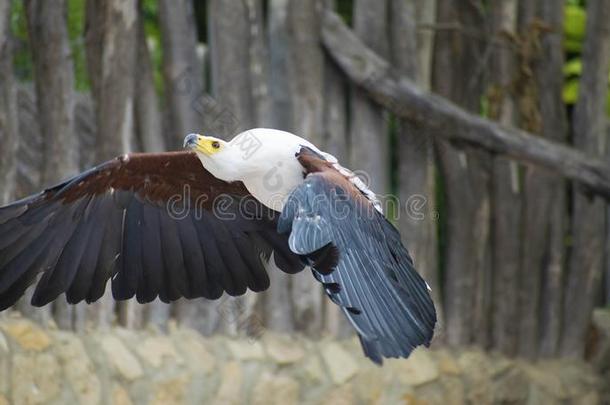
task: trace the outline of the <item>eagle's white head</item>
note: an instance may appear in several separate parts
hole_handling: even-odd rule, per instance
[[[185,137],[184,144],[184,148],[190,149],[195,152],[206,169],[216,177],[225,181],[235,181],[242,180],[245,170],[245,163],[233,147],[231,143],[215,137],[196,134],[190,134]]]
[[[285,200],[292,190],[303,181],[303,168],[298,162],[295,155],[303,146],[315,148],[310,142],[291,133],[272,129],[256,128],[238,134],[230,142],[211,136],[205,136],[198,134],[189,134],[184,141],[184,147],[194,151],[205,168],[214,176],[225,181],[242,181],[251,194],[265,205],[275,210],[281,211]]]

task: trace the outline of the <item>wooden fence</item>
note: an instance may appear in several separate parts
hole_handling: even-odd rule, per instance
[[[354,37],[388,64],[392,78],[405,78],[416,84],[411,100],[381,99],[372,87],[392,82],[374,77],[356,82],[338,58],[343,42],[332,44],[332,30],[345,28],[327,12],[335,7],[332,0],[244,0],[193,2],[189,0],[87,0],[77,40],[85,54],[87,92],[75,91],[76,47],[65,15],[75,12],[72,1],[0,0],[0,201],[5,202],[34,192],[91,165],[131,150],[155,151],[178,148],[185,134],[196,132],[228,137],[251,127],[275,127],[304,136],[364,175],[374,190],[395,202],[389,212],[432,290],[440,316],[436,341],[454,345],[475,344],[511,355],[535,356],[582,356],[593,306],[609,302],[601,281],[607,264],[606,202],[561,177],[575,178],[561,168],[557,174],[490,152],[484,141],[458,142],[476,127],[437,127],[435,114],[421,119],[413,108],[429,89],[460,107],[459,114],[469,112],[582,151],[581,160],[591,159],[590,172],[600,171],[608,129],[605,105],[610,55],[610,33],[602,26],[610,20],[610,4],[603,0],[589,0],[580,97],[572,111],[562,101],[564,50],[562,40],[564,3],[559,0],[510,0],[488,4],[470,0],[361,0],[336,2]],[[307,270],[291,277],[276,270],[270,272],[270,291],[211,302],[204,300],[140,306],[132,302],[115,304],[108,295],[95,305],[70,307],[61,299],[48,308],[34,309],[24,300],[17,308],[30,317],[45,321],[52,318],[61,328],[107,327],[115,322],[134,328],[152,324],[162,327],[172,318],[206,333],[256,334],[262,329],[342,336],[352,333],[350,327]],[[13,70],[13,57],[27,48],[33,70],[33,82],[18,81]],[[14,20],[26,20],[28,38],[18,39]],[[556,151],[541,144],[540,153]]]

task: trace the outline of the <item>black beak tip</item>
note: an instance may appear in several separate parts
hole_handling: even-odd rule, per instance
[[[195,144],[196,144],[197,140],[199,136],[200,135],[192,133],[190,134],[189,134],[185,137],[183,145],[183,148],[188,148]]]

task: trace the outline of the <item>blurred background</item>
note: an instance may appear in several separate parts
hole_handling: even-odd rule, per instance
[[[432,130],[386,111],[336,65],[321,40],[324,10],[334,10],[364,44],[392,65],[394,72],[415,82],[419,88],[439,94],[469,112],[607,160],[610,56],[610,6],[606,0],[309,0],[52,0],[0,0],[0,202],[5,203],[35,192],[91,166],[125,152],[179,149],[186,133],[194,132],[228,138],[250,127],[272,127],[296,133],[338,157],[344,165],[358,171],[373,190],[385,197],[388,215],[398,227],[418,269],[430,284],[440,317],[434,344],[437,348],[471,346],[510,357],[583,359],[593,349],[601,333],[591,325],[595,309],[607,313],[610,302],[610,239],[607,202],[564,179],[561,174],[521,164],[471,145],[451,144],[436,137]],[[236,337],[258,337],[266,332],[295,333],[313,338],[347,338],[354,332],[308,271],[293,277],[273,271],[270,291],[212,302],[200,300],[141,306],[133,302],[113,303],[109,294],[97,304],[69,307],[62,299],[47,308],[33,309],[26,298],[15,309],[30,319],[71,331],[105,330],[116,324],[130,329],[155,328],[163,330],[176,323],[209,335],[221,333]]]

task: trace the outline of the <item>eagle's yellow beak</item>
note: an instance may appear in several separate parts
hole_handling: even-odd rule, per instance
[[[220,140],[216,138],[212,137],[204,136],[197,134],[190,134],[185,137],[184,143],[184,147],[209,156],[214,154],[221,150],[222,144]]]

